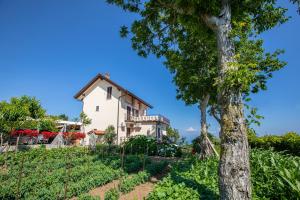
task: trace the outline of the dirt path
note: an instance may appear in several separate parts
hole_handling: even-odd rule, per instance
[[[107,184],[100,187],[95,188],[89,192],[90,195],[95,196],[100,196],[100,199],[104,199],[105,192],[112,188],[117,188],[119,183],[119,180],[115,180]]]
[[[134,190],[126,194],[122,194],[119,199],[120,200],[142,200],[147,197],[149,193],[153,190],[154,186],[154,183],[150,182],[146,182],[146,183],[136,186]]]

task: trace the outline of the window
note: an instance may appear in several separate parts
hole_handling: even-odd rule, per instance
[[[107,87],[107,99],[111,99],[112,91],[112,87]]]
[[[96,106],[96,112],[99,112],[99,106]]]

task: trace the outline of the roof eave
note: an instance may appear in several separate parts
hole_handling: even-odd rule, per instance
[[[135,95],[131,92],[120,86],[114,82],[107,78],[101,74],[99,73],[85,86],[78,92],[74,95],[74,98],[81,101],[83,99],[79,99],[80,96],[89,88],[95,83],[98,79],[105,80],[110,83],[116,87],[120,90],[122,90],[127,94],[135,98],[141,102],[145,105],[152,109],[153,107],[153,106],[140,98]]]

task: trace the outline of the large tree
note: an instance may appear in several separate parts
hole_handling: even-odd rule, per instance
[[[188,105],[197,104],[199,108],[201,129],[200,133],[201,137],[201,151],[200,158],[204,159],[205,158],[214,155],[214,149],[213,144],[209,141],[208,134],[207,116],[206,114],[208,106],[216,103],[216,88],[214,85],[214,80],[217,76],[217,55],[214,41],[209,38],[205,38],[201,39],[201,35],[194,33],[187,34],[182,31],[177,32],[178,44],[178,49],[170,49],[165,55],[166,60],[164,63],[170,71],[174,74],[173,81],[177,87],[177,98],[183,100]]]
[[[236,54],[237,42],[245,38],[239,36],[234,30],[243,30],[248,34],[244,35],[247,39],[272,28],[279,24],[284,23],[288,19],[285,15],[286,9],[276,5],[276,0],[255,0],[251,1],[245,0],[211,0],[213,1],[199,0],[190,1],[182,0],[150,0],[146,1],[134,0],[106,0],[110,3],[114,3],[126,10],[140,14],[140,19],[134,21],[131,27],[132,39],[132,47],[142,56],[146,56],[150,53],[155,53],[158,57],[165,56],[169,49],[175,48],[179,48],[178,43],[177,33],[181,31],[187,34],[196,32],[203,38],[214,38],[218,57],[218,75],[215,81],[217,88],[217,100],[221,115],[220,119],[221,129],[221,155],[219,169],[219,184],[221,199],[251,199],[251,191],[249,157],[249,150],[243,108],[243,101],[242,94],[248,92],[254,79],[260,79],[255,70],[257,66],[247,62],[243,64],[239,54]],[[121,32],[124,37],[128,32],[127,27],[122,27]],[[257,44],[255,40],[251,44]],[[269,66],[265,66],[266,71]],[[273,55],[265,55],[269,57]],[[265,84],[262,80],[261,84]]]

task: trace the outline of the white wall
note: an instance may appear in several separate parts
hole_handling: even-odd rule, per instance
[[[98,80],[85,92],[85,96],[83,99],[83,111],[88,117],[92,119],[92,123],[84,128],[86,133],[94,129],[101,130],[105,130],[109,125],[113,125],[117,131],[117,125],[118,103],[118,98],[123,94],[119,89],[107,82],[102,80]],[[127,113],[127,106],[139,110],[139,115],[144,115],[148,107],[134,99],[132,107],[132,97],[128,96],[124,96],[120,99],[119,110],[119,128],[118,132],[119,142],[121,137],[126,137],[126,128],[125,117]],[[112,95],[111,99],[107,99],[107,87],[112,87]],[[143,134],[147,134],[147,131],[143,131],[148,128],[145,127],[139,133]],[[96,111],[96,106],[99,106],[99,112]],[[125,126],[122,130],[121,123]],[[84,143],[87,144],[88,136]],[[138,133],[133,131],[131,135]]]
[[[116,87],[112,87],[112,95],[111,99],[107,99],[107,87],[113,86],[105,81],[98,80],[85,92],[85,96],[83,100],[83,112],[87,114],[88,117],[92,119],[92,123],[84,128],[86,132],[94,129],[105,130],[109,125],[113,125],[116,129],[117,124],[117,120],[118,98],[122,93]],[[96,111],[96,106],[99,106],[99,112]]]

